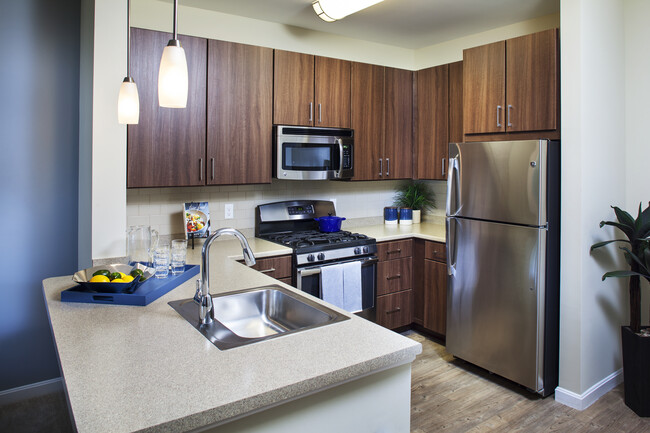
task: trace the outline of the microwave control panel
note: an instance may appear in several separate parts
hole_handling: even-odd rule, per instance
[[[352,167],[352,149],[350,145],[343,145],[343,154],[342,169],[351,169]]]

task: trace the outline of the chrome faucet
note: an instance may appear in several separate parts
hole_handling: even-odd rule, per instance
[[[223,234],[229,234],[235,236],[240,242],[244,258],[246,265],[251,266],[255,265],[256,260],[245,236],[238,230],[231,228],[222,228],[217,230],[206,239],[202,249],[201,280],[197,280],[197,290],[193,300],[199,304],[199,315],[200,323],[204,325],[212,323],[214,319],[214,312],[212,300],[209,287],[209,250],[214,240]]]

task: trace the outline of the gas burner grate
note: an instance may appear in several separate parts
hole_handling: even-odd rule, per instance
[[[269,236],[268,240],[298,249],[316,245],[327,245],[340,244],[360,240],[369,239],[366,235],[344,231],[325,233],[312,230],[299,232],[278,234]]]

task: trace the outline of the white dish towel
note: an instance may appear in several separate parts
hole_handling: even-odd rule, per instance
[[[357,261],[342,264],[325,266],[321,270],[321,295],[323,300],[352,313],[362,310],[361,275],[361,263]]]

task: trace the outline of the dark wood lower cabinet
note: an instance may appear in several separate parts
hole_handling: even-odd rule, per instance
[[[393,329],[412,324],[412,313],[413,293],[412,289],[404,291],[381,296],[377,298],[376,312],[377,322],[380,325],[390,329]]]
[[[423,295],[424,308],[423,327],[438,334],[444,336],[446,332],[446,316],[447,298],[446,294],[447,280],[447,273],[446,264],[428,259],[424,259],[424,297]]]

